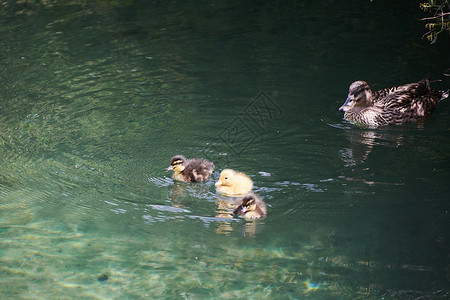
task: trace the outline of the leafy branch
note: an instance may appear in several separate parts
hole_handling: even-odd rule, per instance
[[[450,32],[450,5],[449,0],[430,0],[424,3],[420,3],[420,8],[426,12],[433,12],[434,10],[434,15],[431,17],[426,17],[418,20],[424,21],[427,20],[433,20],[430,22],[425,24],[425,26],[429,31],[425,33],[422,37],[423,38],[426,36],[431,43],[432,44],[436,42],[438,34],[446,30]]]

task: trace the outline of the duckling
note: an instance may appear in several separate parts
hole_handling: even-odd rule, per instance
[[[253,186],[253,181],[248,176],[243,173],[239,172],[229,169],[225,169],[221,172],[219,180],[215,184],[217,191],[224,194],[231,195],[242,195],[246,194],[252,190]]]
[[[250,220],[265,217],[267,213],[266,206],[264,202],[257,194],[251,193],[238,200],[236,203],[236,206],[233,212],[234,215],[243,216],[246,220]]]
[[[188,182],[200,182],[206,180],[214,171],[214,164],[206,159],[198,158],[191,159],[187,160],[183,155],[177,155],[172,157],[170,165],[166,170],[167,171],[173,170],[174,172],[172,178],[179,181]]]
[[[338,110],[345,112],[343,118],[358,124],[373,127],[388,125],[397,125],[409,122],[420,122],[431,116],[439,102],[449,96],[449,92],[435,90],[430,87],[430,82],[427,78],[416,83],[412,83],[396,87],[389,88],[377,91],[373,93],[367,83],[363,81],[356,81],[350,85],[348,97],[345,102]]]

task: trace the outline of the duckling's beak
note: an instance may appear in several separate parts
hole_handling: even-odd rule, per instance
[[[173,170],[173,166],[171,164],[167,169],[166,167],[166,171],[168,171]]]
[[[216,186],[221,186],[222,184],[222,182],[220,180],[216,182],[215,185]]]
[[[345,102],[339,109],[339,110],[344,112],[348,111],[351,107],[350,108],[349,102],[353,101],[352,100],[350,96],[348,96]]]

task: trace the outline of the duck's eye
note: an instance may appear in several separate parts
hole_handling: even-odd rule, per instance
[[[223,178],[226,180],[229,178],[227,177]]]
[[[361,94],[364,94],[366,90],[370,90],[368,88],[365,88],[361,89],[354,93],[354,98],[352,99],[356,102],[359,101],[361,96],[363,95]]]

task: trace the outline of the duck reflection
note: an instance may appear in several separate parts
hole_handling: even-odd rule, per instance
[[[211,198],[210,186],[203,184],[188,184],[181,182],[175,181],[169,193],[169,197],[171,201],[171,206],[179,208],[184,208],[188,207],[193,203],[188,203],[193,195],[200,201],[205,201]],[[232,212],[235,206],[235,201],[234,197],[220,196],[215,200],[214,218],[207,217],[210,221],[213,220],[215,225],[215,232],[218,234],[229,235],[233,230],[232,222],[237,220],[233,218]],[[199,216],[204,214],[200,213]]]
[[[245,223],[244,232],[244,236],[249,237],[255,237],[258,232],[261,231],[264,222],[256,221],[250,221],[252,222],[247,222]]]
[[[347,164],[344,166],[354,166],[365,162],[374,147],[378,145],[382,145],[390,147],[398,147],[402,145],[404,141],[404,135],[399,132],[393,132],[363,129],[346,129],[345,134],[350,142],[349,148],[342,149],[339,151],[341,159]]]
[[[210,190],[210,186],[206,184],[198,183],[188,184],[178,181],[174,181],[173,185],[169,192],[169,197],[173,206],[180,207],[184,207],[185,202],[192,202],[192,197],[203,200],[210,199],[212,194]]]
[[[177,207],[181,207],[183,206],[182,203],[183,195],[185,194],[187,187],[185,184],[178,182],[175,181],[175,182],[172,188],[169,192],[169,197],[171,200],[172,205]]]
[[[225,220],[218,222],[217,227],[215,231],[218,234],[223,234],[228,235],[233,231],[231,219],[233,218],[232,212],[235,205],[234,203],[234,199],[230,197],[219,197],[216,201],[216,206],[215,217],[218,218],[222,218]],[[226,219],[230,219],[230,221],[226,221]]]

